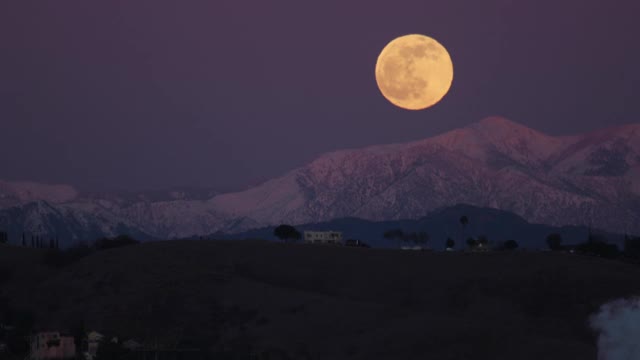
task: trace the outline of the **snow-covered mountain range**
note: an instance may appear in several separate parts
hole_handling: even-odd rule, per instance
[[[492,117],[463,128],[415,142],[337,151],[323,155],[307,165],[245,191],[197,198],[187,196],[126,199],[82,195],[69,186],[61,186],[0,182],[0,225],[17,229],[21,226],[34,231],[49,232],[43,219],[52,215],[41,209],[53,209],[80,229],[89,228],[98,229],[108,235],[123,229],[133,229],[156,238],[182,237],[219,232],[236,232],[281,223],[297,224],[318,222],[345,217],[356,217],[372,220],[417,219],[436,209],[461,203],[510,211],[533,223],[556,225],[587,225],[613,232],[640,234],[640,124],[626,125],[574,136],[556,137],[547,135],[502,118]],[[15,221],[18,212],[27,222]]]

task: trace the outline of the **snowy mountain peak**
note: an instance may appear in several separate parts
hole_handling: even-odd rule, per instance
[[[505,164],[510,162],[519,165],[540,167],[545,165],[546,161],[555,153],[575,140],[571,138],[560,138],[547,135],[501,117],[490,117],[463,128],[454,130],[424,141],[458,153],[469,158],[496,164]]]
[[[501,129],[510,129],[512,130],[521,129],[532,130],[525,126],[510,120],[504,117],[498,116],[489,116],[468,126],[472,128]]]

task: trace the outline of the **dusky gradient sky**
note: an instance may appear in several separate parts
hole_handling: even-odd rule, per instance
[[[274,177],[309,161],[321,153],[340,149],[421,139],[475,122],[489,115],[499,115],[550,134],[572,134],[640,120],[640,42],[639,0],[508,0],[270,1],[226,0],[204,1],[95,1],[75,0],[53,1],[9,0],[0,3],[0,179],[68,183],[85,190],[136,190],[183,186],[237,189]],[[380,95],[373,75],[377,55],[390,40],[410,32],[430,35],[446,46],[454,62],[454,80],[450,93],[436,107],[418,112],[397,109]]]

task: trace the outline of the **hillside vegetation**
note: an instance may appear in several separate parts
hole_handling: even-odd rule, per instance
[[[232,359],[510,359],[596,359],[596,338],[587,325],[588,317],[607,301],[640,293],[640,266],[592,257],[546,252],[438,253],[273,243],[264,241],[166,241],[146,243],[99,251],[63,267],[51,267],[44,264],[42,250],[0,246],[0,264],[7,276],[0,284],[0,296],[9,300],[4,306],[33,313],[36,329],[74,330],[78,327],[145,341],[158,341],[173,346],[202,348],[201,358]]]

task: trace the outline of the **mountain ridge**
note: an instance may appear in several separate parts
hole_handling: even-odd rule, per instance
[[[121,223],[154,237],[169,238],[224,232],[239,232],[280,223],[303,224],[351,216],[376,221],[420,218],[435,209],[461,203],[510,211],[531,222],[552,225],[584,225],[614,232],[640,233],[640,124],[628,124],[571,136],[551,136],[501,117],[489,117],[478,122],[432,137],[406,143],[369,146],[361,149],[345,149],[322,154],[309,163],[247,190],[204,197],[141,197],[122,200],[78,195],[52,205],[70,212],[82,213],[112,222],[105,228],[113,228]]]

